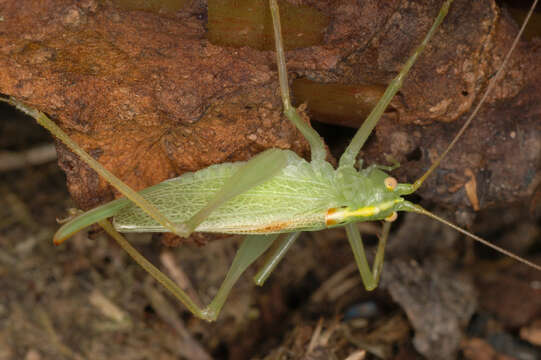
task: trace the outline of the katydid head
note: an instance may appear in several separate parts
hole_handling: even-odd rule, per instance
[[[358,221],[374,221],[378,220],[393,221],[397,218],[397,211],[404,211],[402,204],[406,201],[403,196],[412,193],[412,184],[401,184],[394,178],[377,166],[371,166],[365,169],[358,171],[350,166],[342,166],[336,172],[335,179],[336,189],[340,189],[337,197],[341,206],[327,210],[326,221],[327,226],[340,225]]]
[[[336,188],[341,190],[338,196],[341,206],[333,208],[327,210],[325,220],[327,227],[342,226],[353,222],[382,220],[390,222],[397,220],[397,212],[415,212],[430,217],[495,250],[541,272],[540,266],[491,243],[484,239],[436,215],[420,206],[405,199],[404,196],[415,192],[422,182],[423,178],[412,184],[401,183],[377,166],[371,166],[365,169],[358,171],[351,166],[342,166],[336,171],[335,180]]]

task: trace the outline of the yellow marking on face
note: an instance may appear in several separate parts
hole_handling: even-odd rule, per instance
[[[380,208],[376,206],[366,206],[368,207],[364,207],[351,211],[349,211],[347,215],[350,217],[368,217],[376,215],[380,212]]]
[[[390,208],[395,204],[404,201],[402,198],[399,198],[394,200],[382,203],[378,205],[374,206],[369,206],[363,207],[353,210],[348,207],[338,208],[332,208],[328,210],[325,216],[325,224],[328,226],[339,224],[345,221],[350,218],[356,218],[371,217],[376,215]]]
[[[360,208],[352,211],[349,207],[339,208],[333,208],[328,210],[325,217],[325,222],[327,226],[335,225],[341,223],[349,218],[356,217],[368,217],[373,216],[380,212],[380,208],[373,206],[368,206],[366,207]]]

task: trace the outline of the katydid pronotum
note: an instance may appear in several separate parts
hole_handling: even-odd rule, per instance
[[[406,75],[448,12],[453,0],[445,0],[435,21],[428,33],[387,89],[381,99],[356,134],[342,156],[336,169],[325,160],[326,152],[322,138],[299,116],[296,109],[291,105],[277,0],[269,0],[275,35],[279,82],[285,115],[307,139],[311,152],[311,161],[307,162],[291,151],[274,149],[268,150],[245,162],[214,165],[194,173],[189,173],[148,188],[138,193],[133,191],[82,150],[44,114],[13,98],[3,99],[34,118],[67,145],[95,170],[120,191],[125,197],[103,205],[78,216],[62,226],[55,236],[55,243],[59,243],[83,228],[97,222],[146,270],[160,282],[196,316],[211,321],[216,319],[231,289],[245,269],[269,248],[274,241],[278,242],[272,254],[255,277],[255,282],[261,286],[302,231],[317,231],[325,228],[344,226],[365,288],[371,290],[377,286],[382,270],[385,247],[391,224],[398,211],[414,212],[426,215],[444,223],[482,243],[539,270],[541,267],[506,251],[442,219],[402,197],[416,191],[454,145],[474,117],[476,109],[446,150],[422,177],[412,184],[400,183],[386,173],[391,167],[374,165],[356,170],[356,157],[389,103],[400,88]],[[179,287],[139,254],[119,232],[172,232],[185,238],[195,231],[235,234],[247,234],[219,291],[209,306],[202,309]],[[356,222],[385,220],[372,266],[369,266]],[[107,221],[108,217],[114,217],[114,227]],[[487,93],[498,77],[499,71],[489,86]]]

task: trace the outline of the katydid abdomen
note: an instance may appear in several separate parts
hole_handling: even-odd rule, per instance
[[[194,231],[236,234],[278,233],[299,230],[319,230],[325,228],[325,216],[328,209],[340,205],[332,179],[332,169],[328,164],[320,166],[309,163],[291,151],[283,150],[287,155],[287,165],[275,176],[266,182],[245,192],[222,205],[213,211]],[[183,223],[204,207],[229,178],[243,166],[243,162],[214,165],[194,173],[187,173],[144,190],[141,194],[175,223]],[[124,207],[115,215],[114,222],[115,228],[122,232],[163,232],[168,231],[139,208],[130,203]]]

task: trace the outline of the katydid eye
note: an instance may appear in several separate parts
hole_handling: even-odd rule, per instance
[[[390,222],[394,222],[397,218],[398,216],[396,211],[395,211],[387,217],[386,216],[385,221]]]
[[[388,177],[384,180],[384,184],[387,189],[392,191],[393,190],[395,189],[398,184],[397,180],[393,177]]]

